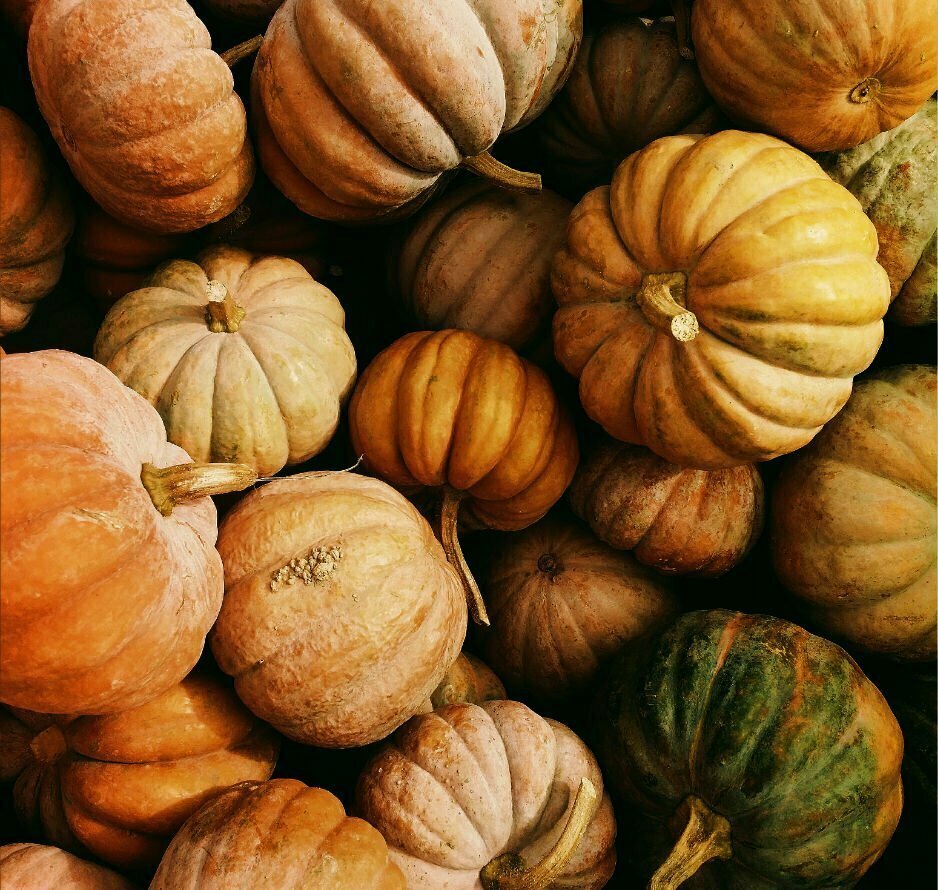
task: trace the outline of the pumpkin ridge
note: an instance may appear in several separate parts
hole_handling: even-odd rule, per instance
[[[581,651],[589,654],[591,663],[590,670],[594,673],[599,667],[599,661],[587,637],[578,621],[571,606],[565,597],[554,597],[549,600],[545,599],[546,624],[561,666],[569,675],[573,675],[573,671],[569,670],[566,656],[568,647],[561,645],[557,645],[557,636],[555,632],[554,623],[551,619],[547,608],[551,603],[560,604],[568,619],[564,627],[565,632],[572,632],[581,645]]]
[[[911,485],[887,474],[888,470],[885,466],[880,470],[872,469],[834,455],[825,455],[824,460],[831,463],[836,463],[853,470],[861,474],[882,479],[897,487],[914,495],[929,504],[936,504],[936,496],[916,486]],[[871,546],[875,543],[889,543],[902,540],[916,540],[920,538],[904,538],[886,539],[868,544],[863,546]],[[887,433],[886,429],[881,427],[875,431],[881,435]],[[932,537],[934,533],[926,532],[920,539]],[[893,436],[888,436],[894,443],[903,444]],[[909,453],[915,454],[910,449]],[[927,472],[928,468],[923,467]]]
[[[599,75],[597,68],[599,64],[598,53],[594,52],[597,41],[597,34],[589,35],[589,44],[584,40],[580,50],[587,55],[587,81],[595,120],[602,127],[606,150],[614,150],[617,136],[603,112],[601,104],[596,93],[596,85]],[[557,105],[562,114],[568,114],[566,121],[570,137],[589,148],[588,141],[580,136],[580,130],[584,127],[582,117],[576,113],[572,105],[566,101],[566,94],[562,90]],[[593,150],[596,157],[601,157],[601,153],[597,150]],[[630,106],[634,103],[634,97]]]

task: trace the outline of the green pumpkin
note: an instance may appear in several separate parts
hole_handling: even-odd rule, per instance
[[[882,852],[896,828],[903,801],[899,775],[904,745],[900,729],[883,696],[843,650],[789,622],[775,618],[719,610],[688,613],[615,663],[597,706],[598,757],[615,789],[652,829],[666,856],[648,886],[654,890],[670,890],[679,886],[745,890],[768,888],[828,888],[852,886]]]
[[[894,301],[887,318],[900,325],[922,325],[936,322],[936,228],[938,224],[938,190],[934,187],[938,174],[938,140],[936,136],[936,100],[932,97],[918,112],[899,126],[847,151],[820,155],[818,160],[831,177],[854,193],[876,228],[880,244],[878,260],[888,273]]]

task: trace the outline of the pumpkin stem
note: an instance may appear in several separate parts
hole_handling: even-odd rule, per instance
[[[881,89],[881,82],[874,76],[870,76],[863,80],[852,89],[848,97],[851,102],[858,104],[866,104],[876,97]]]
[[[175,506],[208,496],[243,490],[257,481],[258,475],[254,468],[244,464],[230,463],[208,463],[192,462],[159,469],[149,462],[142,465],[141,480],[157,510],[164,516],[170,516]]]
[[[473,172],[493,182],[500,187],[510,190],[531,193],[539,192],[543,188],[540,174],[518,171],[496,160],[487,150],[475,156],[464,159],[462,165]]]
[[[677,43],[680,57],[687,60],[692,60],[696,57],[691,44],[690,29],[690,0],[672,0],[672,9],[675,21]]]
[[[667,859],[653,875],[648,885],[648,890],[675,890],[693,875],[707,862],[713,859],[729,859],[732,855],[731,826],[726,818],[714,812],[699,798],[692,795],[687,798],[682,806],[688,810],[688,820],[683,832]]]
[[[596,788],[587,777],[582,777],[567,823],[553,847],[542,860],[531,868],[527,868],[522,858],[514,853],[504,854],[494,859],[483,868],[480,874],[481,883],[485,890],[546,890],[563,871],[576,851],[596,811],[598,800]]]
[[[460,578],[465,593],[470,614],[475,623],[487,627],[490,623],[485,604],[478,586],[465,559],[458,537],[458,514],[463,495],[447,486],[443,491],[440,511],[441,533],[441,542],[448,561],[455,570]]]
[[[694,339],[700,331],[696,316],[684,306],[687,276],[683,272],[647,273],[643,278],[641,287],[636,296],[636,300],[649,322],[659,329],[669,333],[680,342],[688,342]]]
[[[64,734],[58,725],[53,724],[35,736],[30,743],[30,748],[37,761],[44,764],[52,764],[59,760],[67,751],[67,745]]]
[[[247,311],[235,302],[230,293],[222,282],[212,279],[208,283],[208,291],[209,301],[206,308],[206,318],[209,330],[215,333],[234,333],[238,331]]]
[[[260,47],[263,41],[263,36],[259,35],[255,37],[236,45],[221,53],[220,55],[223,61],[231,68],[240,61],[256,52]]]

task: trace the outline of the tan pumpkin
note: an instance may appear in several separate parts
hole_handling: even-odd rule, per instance
[[[417,206],[443,173],[462,165],[514,187],[538,188],[539,177],[512,171],[492,159],[487,152],[501,132],[522,126],[540,113],[567,77],[582,34],[582,0],[449,0],[323,3],[318,0],[286,0],[271,22],[254,68],[252,106],[261,163],[272,182],[304,212],[325,219],[366,221],[399,214]]]
[[[198,262],[172,261],[160,267],[145,281],[146,286],[125,296],[108,314],[95,341],[94,357],[157,408],[166,426],[168,438],[197,460],[241,462],[254,466],[260,475],[271,475],[287,464],[301,463],[323,450],[338,426],[340,410],[354,382],[356,370],[355,352],[344,330],[344,312],[337,298],[293,260],[277,257],[257,257],[241,249],[219,246],[202,253]]]
[[[858,4],[831,0],[693,0],[691,28],[694,47],[702,78],[719,105],[741,122],[777,135],[809,152],[851,148],[897,125],[915,113],[938,85],[938,11],[933,3],[868,0]]]
[[[230,890],[267,887],[282,890],[405,890],[405,881],[399,870],[389,859],[387,845],[377,830],[360,819],[347,817],[340,801],[329,792],[289,778],[262,782],[244,782],[221,794],[191,817],[173,839],[151,883],[150,890]]]
[[[236,691],[250,709],[292,739],[323,747],[351,747],[382,739],[426,704],[460,650],[466,632],[466,611],[460,585],[428,523],[405,498],[381,481],[345,472],[304,474],[272,482],[246,497],[226,516],[217,542],[225,568],[226,597],[210,643],[219,666],[235,678]]]
[[[439,685],[431,696],[431,704],[434,709],[450,704],[461,702],[480,704],[485,701],[502,699],[506,698],[505,688],[498,677],[484,662],[470,654],[462,652],[447,671]]]
[[[19,117],[7,108],[0,107],[0,267],[0,336],[20,329],[26,325],[37,301],[49,293],[59,280],[64,262],[64,251],[73,229],[74,215],[64,182],[52,168],[35,134]]]
[[[853,376],[869,365],[881,344],[889,294],[888,275],[876,262],[876,231],[850,192],[832,181],[812,159],[781,141],[761,134],[725,131],[706,137],[687,135],[662,138],[622,162],[610,186],[591,191],[572,212],[565,246],[553,261],[552,286],[560,307],[553,327],[555,356],[579,380],[580,400],[587,414],[618,440],[644,445],[673,464],[699,468],[722,468],[769,459],[804,446],[849,398]]]
[[[211,50],[211,36],[185,0],[143,3],[138,0],[48,0],[37,9],[29,35],[29,65],[36,98],[58,144],[77,179],[105,211],[126,224],[162,233],[191,231],[231,213],[248,192],[255,170],[250,142],[246,139],[246,117],[227,64]]]
[[[859,382],[848,404],[812,444],[786,467],[774,492],[772,518],[774,564],[782,584],[808,603],[811,617],[825,634],[844,640],[848,646],[908,660],[929,661],[936,657],[936,489],[938,424],[935,366],[907,365],[883,370]]]
[[[118,874],[98,865],[83,860],[56,847],[24,843],[15,843],[0,846],[0,881],[5,890],[81,890],[132,890],[133,885]]]
[[[452,704],[410,720],[364,770],[356,788],[356,810],[380,830],[389,844],[391,857],[406,876],[408,890],[475,890],[541,890],[548,887],[599,888],[607,883],[615,866],[615,819],[597,762],[582,741],[563,724],[543,718],[518,701],[491,701],[481,704]]]
[[[0,489],[0,560],[0,702],[44,713],[108,713],[141,705],[178,683],[195,665],[222,602],[222,564],[214,547],[216,535],[216,509],[207,495],[244,488],[257,477],[246,465],[194,465],[183,450],[167,442],[164,427],[156,411],[99,363],[70,353],[51,350],[5,356],[0,364]]]
[[[764,523],[764,492],[761,476],[752,464],[709,471],[681,467],[661,459],[647,449],[606,439],[598,443],[581,463],[569,493],[571,506],[601,540],[617,549],[632,551],[637,560],[662,572],[713,577],[721,575],[739,563],[759,537]]]

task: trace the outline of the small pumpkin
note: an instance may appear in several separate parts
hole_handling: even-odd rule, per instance
[[[848,400],[854,376],[869,365],[881,344],[889,294],[888,276],[876,262],[876,231],[851,194],[828,177],[814,160],[778,140],[761,134],[725,131],[706,137],[690,135],[664,137],[624,160],[609,186],[591,191],[572,212],[565,246],[555,257],[551,284],[559,305],[553,328],[555,354],[563,367],[579,378],[580,400],[587,414],[618,440],[644,445],[671,463],[698,468],[725,468],[772,458],[804,446]]]
[[[571,506],[601,540],[617,549],[632,551],[637,561],[665,573],[717,577],[739,564],[760,535],[764,521],[764,489],[758,470],[750,464],[719,470],[698,470],[673,465],[644,448],[605,439],[597,443],[581,463],[569,492]]]
[[[460,585],[428,523],[404,497],[383,482],[346,472],[319,472],[274,481],[244,498],[225,518],[217,543],[225,568],[225,600],[210,642],[219,667],[234,677],[238,695],[252,711],[294,740],[323,747],[351,747],[382,739],[425,705],[463,646],[467,618]]]
[[[856,196],[876,227],[879,243],[878,261],[888,272],[894,302],[887,317],[901,325],[919,325],[935,323],[938,318],[936,290],[936,229],[938,225],[938,195],[934,187],[938,172],[938,103],[931,97],[918,112],[894,129],[883,133],[851,150],[823,156],[818,160],[831,177],[846,187]]]
[[[313,887],[334,890],[405,890],[405,881],[396,865],[389,860],[387,845],[377,830],[361,819],[347,817],[340,801],[329,792],[291,779],[278,779],[265,782],[245,782],[230,788],[204,806],[185,823],[169,846],[150,885],[150,890],[224,890],[263,886],[285,890],[306,890]]]
[[[733,890],[767,890],[783,886],[851,887],[883,851],[893,834],[903,805],[899,773],[904,745],[900,729],[883,696],[841,648],[782,619],[717,610],[689,613],[639,647],[630,648],[613,667],[597,707],[598,752],[611,783],[655,834],[649,849],[664,847],[666,857],[647,885],[652,890],[673,890],[695,876],[692,886]]]
[[[809,604],[811,618],[823,631],[863,650],[911,660],[933,660],[936,655],[936,491],[938,420],[935,366],[911,365],[883,370],[859,382],[849,402],[809,448],[784,469],[774,493],[772,517],[773,553],[776,571],[784,586]]]
[[[49,293],[59,280],[64,262],[65,247],[72,233],[74,217],[64,182],[53,169],[35,134],[20,118],[9,109],[0,107],[0,144],[4,148],[0,157],[0,336],[19,330],[26,325],[37,301]]]
[[[293,260],[277,257],[258,257],[239,249],[219,245],[204,252],[197,263],[181,260],[165,263],[148,278],[143,289],[127,294],[107,315],[95,342],[94,357],[157,408],[166,426],[168,438],[197,460],[240,462],[252,465],[263,476],[314,457],[328,444],[338,425],[340,410],[356,377],[355,351],[344,330],[344,312],[337,298]]]
[[[449,668],[438,686],[431,696],[431,704],[434,709],[450,704],[462,702],[474,704],[480,704],[486,701],[506,698],[506,691],[501,681],[491,669],[483,661],[468,653],[462,652]]]
[[[246,117],[227,64],[211,50],[211,37],[188,3],[178,0],[142,5],[138,0],[51,0],[38,6],[29,34],[29,67],[39,106],[76,178],[106,212],[126,224],[162,233],[191,231],[230,214],[246,195],[254,175],[253,153],[246,135]]]
[[[937,86],[938,30],[934,4],[913,2],[897,5],[895,0],[868,0],[858,5],[831,0],[693,0],[691,28],[694,47],[702,78],[719,105],[741,122],[776,135],[810,152],[851,148],[899,124],[914,114]]]
[[[227,687],[208,677],[192,675],[146,704],[116,714],[55,721],[46,716],[22,711],[0,715],[0,763],[6,780],[15,769],[14,804],[20,819],[60,846],[80,852],[86,850],[115,867],[132,870],[156,865],[172,835],[194,811],[224,788],[245,780],[269,779],[276,761],[278,742],[273,732],[250,715]]]
[[[394,281],[407,309],[421,328],[462,328],[521,350],[538,340],[547,332],[554,307],[549,281],[552,256],[562,244],[571,203],[550,191],[527,194],[511,193],[481,181],[471,181],[430,203],[413,224],[395,257]]]
[[[454,890],[542,890],[547,887],[602,888],[615,870],[615,819],[596,760],[577,735],[561,723],[541,717],[519,702],[502,700],[475,704],[457,703],[411,719],[362,771],[356,790],[356,807],[387,839],[391,858],[404,872],[409,890],[436,890],[442,886]]]
[[[547,519],[517,534],[506,538],[497,546],[482,581],[492,625],[485,635],[484,652],[488,661],[513,688],[542,701],[558,701],[587,689],[610,658],[642,636],[664,625],[676,615],[680,607],[666,580],[638,564],[632,556],[607,547],[576,522]]]
[[[319,218],[347,221],[380,219],[416,208],[443,173],[462,165],[511,187],[539,188],[540,177],[515,172],[494,160],[487,152],[501,132],[521,127],[539,114],[566,79],[582,34],[582,0],[496,0],[481,5],[465,0],[395,0],[378,4],[357,0],[338,7],[311,0],[286,0],[274,16],[254,66],[252,107],[261,162],[271,181],[303,211]]]
[[[141,705],[179,682],[195,665],[222,602],[222,564],[215,549],[216,511],[208,495],[244,488],[257,477],[246,465],[194,465],[183,450],[167,442],[164,427],[156,411],[99,363],[70,353],[50,350],[4,357],[0,365],[0,485],[4,493],[0,507],[0,556],[5,570],[0,575],[0,701],[12,706],[45,713],[91,714],[112,712]]]
[[[266,25],[284,0],[202,0],[203,5],[221,19],[235,23],[258,26]]]
[[[15,843],[0,846],[0,879],[5,890],[48,890],[53,887],[62,890],[132,890],[133,885],[118,874],[103,867],[83,860],[65,851],[52,846],[24,843]]]

